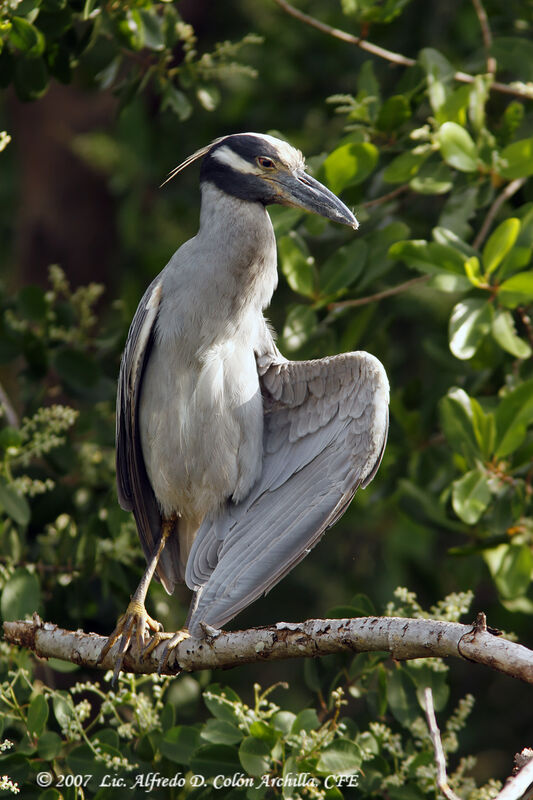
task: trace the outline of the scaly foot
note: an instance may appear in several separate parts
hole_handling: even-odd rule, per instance
[[[115,685],[121,670],[125,654],[129,648],[131,640],[134,633],[138,650],[141,655],[147,643],[148,635],[148,629],[154,632],[154,636],[160,635],[163,629],[160,623],[149,616],[143,603],[136,600],[134,596],[130,602],[126,611],[120,618],[115,629],[108,639],[99,656],[98,663],[102,661],[116,642],[120,640],[119,647],[114,667],[113,684]]]
[[[176,648],[179,643],[191,637],[186,628],[179,631],[172,633],[160,631],[154,633],[149,642],[143,651],[143,656],[147,656],[163,641],[168,640],[164,648],[158,664],[158,673],[161,675],[166,667],[171,651]]]

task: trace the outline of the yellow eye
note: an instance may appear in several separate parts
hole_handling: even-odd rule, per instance
[[[274,169],[275,165],[273,160],[267,157],[259,156],[256,160],[259,166],[263,168],[269,170]]]

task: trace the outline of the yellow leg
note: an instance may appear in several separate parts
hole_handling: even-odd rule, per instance
[[[124,656],[128,649],[134,633],[139,652],[142,652],[145,643],[148,628],[156,634],[161,634],[162,628],[161,624],[149,616],[145,607],[146,596],[160,557],[166,542],[174,528],[175,518],[163,520],[161,536],[158,546],[149,562],[141,580],[125,612],[119,619],[116,627],[103,647],[97,663],[102,661],[114,644],[120,639],[119,647],[114,667],[113,683],[116,683],[122,667]]]

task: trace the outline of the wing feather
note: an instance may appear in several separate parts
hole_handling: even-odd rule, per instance
[[[263,469],[261,476],[246,498],[238,504],[228,502],[221,512],[204,521],[193,544],[186,569],[186,582],[197,594],[188,622],[191,634],[202,635],[201,621],[218,628],[273,586],[308,553],[325,532],[344,512],[358,487],[367,485],[378,468],[386,441],[388,422],[388,384],[385,372],[378,360],[366,353],[358,352],[307,362],[289,362],[275,356],[257,358],[265,410]]]
[[[133,512],[144,553],[147,560],[152,556],[161,531],[161,513],[146,471],[142,450],[138,421],[140,397],[144,372],[152,347],[155,324],[159,310],[161,297],[161,281],[159,276],[150,285],[141,300],[131,324],[122,358],[118,384],[116,424],[116,466],[118,499],[122,509]],[[158,564],[158,576],[167,590],[171,592],[174,588],[173,569],[176,554],[171,553],[173,545],[167,544]]]

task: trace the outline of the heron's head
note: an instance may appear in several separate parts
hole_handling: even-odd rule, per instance
[[[198,151],[172,172],[170,178],[193,161],[203,156],[200,178],[201,183],[210,182],[224,192],[250,202],[259,202],[265,205],[278,204],[299,208],[357,229],[358,225],[356,218],[346,205],[322,184],[306,173],[304,159],[301,153],[286,142],[268,135],[253,133],[232,134],[216,140],[208,146]]]

